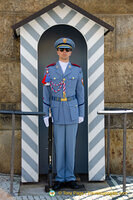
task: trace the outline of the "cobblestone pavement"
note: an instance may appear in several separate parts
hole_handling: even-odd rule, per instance
[[[122,192],[122,187],[123,187],[122,183],[123,177],[120,175],[111,175],[111,180],[107,181],[106,186],[107,187],[101,187],[99,190],[96,185],[97,184],[101,184],[103,183],[88,182],[84,183],[86,191],[79,192],[77,191],[64,191],[62,190],[58,192],[56,192],[55,196],[51,197],[49,193],[39,194],[39,192],[36,193],[36,195],[23,195],[19,196],[20,182],[20,176],[14,176],[14,180],[13,189],[14,196],[9,195],[10,187],[10,179],[9,175],[4,174],[0,174],[0,200],[64,200],[62,199],[69,200],[91,200],[95,199],[99,200],[120,199],[118,200],[129,199],[133,199],[133,177],[129,176],[126,179],[126,195],[120,195]]]

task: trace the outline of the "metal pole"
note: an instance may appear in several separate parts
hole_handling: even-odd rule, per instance
[[[126,191],[126,126],[127,114],[124,114],[124,121],[123,136],[123,193],[127,192]]]
[[[110,177],[110,114],[108,114],[108,123],[107,136],[107,174],[106,179],[108,179],[109,181]]]
[[[49,121],[49,134],[48,139],[49,137],[48,141],[49,139],[49,145],[48,143],[49,149],[48,147],[49,156],[48,154],[49,158],[49,187],[52,188],[52,119],[50,116]]]
[[[52,160],[53,160],[52,157],[52,119],[50,115],[49,119],[49,123],[48,138],[48,185],[45,185],[45,192],[50,192],[48,191],[52,190],[52,179],[53,177],[52,174],[53,176],[52,171],[52,163],[53,165]]]
[[[11,158],[10,173],[10,194],[13,194],[13,183],[14,169],[14,155],[15,151],[14,153],[15,146],[14,148],[15,142],[15,137],[14,139],[15,131],[15,115],[13,112],[12,117],[12,133],[11,148]]]

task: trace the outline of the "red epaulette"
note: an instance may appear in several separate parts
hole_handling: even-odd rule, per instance
[[[56,63],[53,63],[47,66],[45,67],[49,68],[48,67],[56,65]]]
[[[71,64],[75,66],[80,67],[79,65],[71,63]]]

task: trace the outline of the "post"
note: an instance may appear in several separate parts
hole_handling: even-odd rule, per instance
[[[107,174],[106,179],[108,179],[109,181],[110,177],[110,114],[108,114],[108,123],[107,136]]]
[[[11,156],[10,171],[10,194],[13,194],[13,183],[14,169],[14,155],[15,151],[14,153],[15,146],[14,148],[15,142],[15,137],[14,139],[15,131],[15,115],[13,112],[12,117],[12,132],[11,147]]]
[[[126,125],[127,115],[125,112],[124,117],[124,121],[123,136],[123,193],[127,192],[126,191]]]

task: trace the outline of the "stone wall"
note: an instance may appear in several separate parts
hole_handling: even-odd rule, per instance
[[[105,36],[105,107],[126,108],[133,108],[133,83],[132,79],[133,75],[133,7],[133,1],[129,0],[92,0],[70,0],[74,3],[82,8],[98,17],[116,28],[111,32]],[[21,95],[20,80],[21,75],[20,72],[20,44],[19,37],[16,41],[13,37],[11,26],[12,25],[34,13],[46,6],[54,2],[54,0],[7,0],[9,1],[1,0],[0,3],[0,70],[0,109],[15,110],[20,110]],[[117,174],[122,173],[122,117],[114,116],[111,120],[111,173],[115,173]],[[0,115],[0,172],[9,173],[10,163],[11,120],[11,116]],[[133,175],[133,161],[132,157],[133,149],[133,116],[128,116],[127,147],[127,172],[129,175]],[[16,117],[15,140],[16,145],[15,152],[15,173],[20,173],[20,164],[21,152],[20,148],[21,130],[20,117]]]

